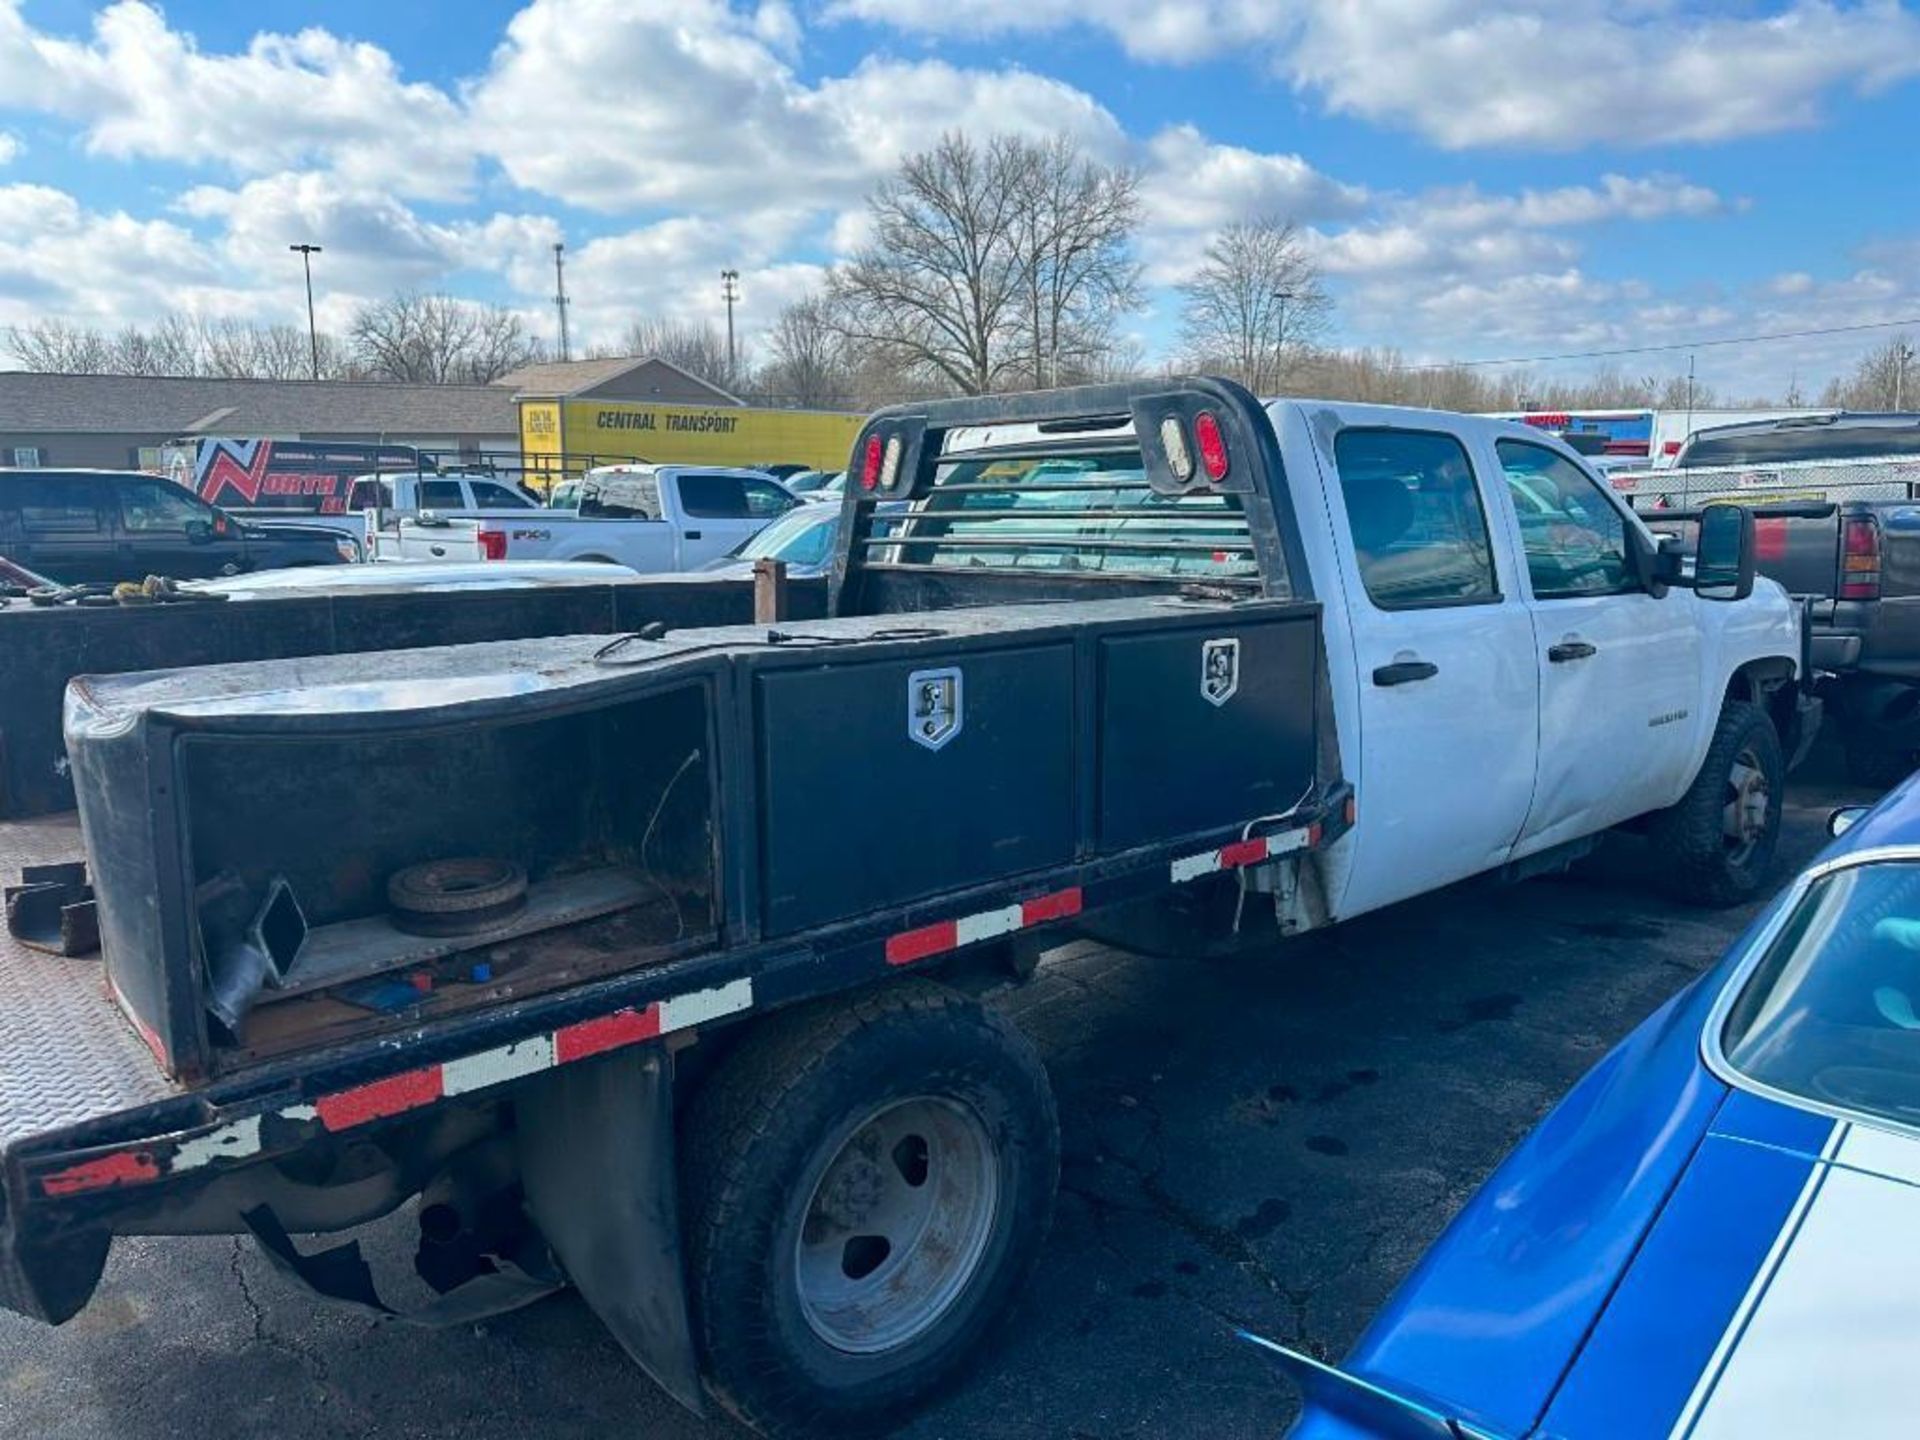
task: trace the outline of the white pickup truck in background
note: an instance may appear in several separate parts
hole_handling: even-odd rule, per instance
[[[725,555],[766,524],[802,503],[774,479],[756,471],[708,467],[634,464],[593,469],[579,482],[579,510],[536,508],[477,517],[446,516],[430,511],[368,529],[370,558],[377,560],[577,560],[616,563],[643,574],[689,572]]]
[[[248,521],[268,526],[297,524],[301,529],[326,528],[351,541],[360,560],[372,557],[371,537],[379,531],[429,511],[438,517],[507,518],[542,508],[538,496],[506,480],[483,474],[414,471],[370,473],[353,478],[348,485],[343,512],[280,512],[268,509],[248,511]]]

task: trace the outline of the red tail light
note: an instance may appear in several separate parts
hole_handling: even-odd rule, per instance
[[[884,451],[883,442],[878,434],[869,435],[865,446],[860,479],[861,488],[866,491],[873,491],[879,483]]]
[[[506,559],[508,544],[508,535],[503,531],[482,530],[476,533],[482,559],[492,561],[497,561]]]
[[[1210,411],[1200,411],[1194,419],[1194,435],[1204,470],[1210,479],[1217,482],[1225,478],[1229,467],[1229,458],[1223,432],[1217,417]]]
[[[1870,516],[1843,519],[1841,572],[1838,592],[1841,599],[1876,599],[1880,596],[1881,576],[1880,537],[1877,522]]]

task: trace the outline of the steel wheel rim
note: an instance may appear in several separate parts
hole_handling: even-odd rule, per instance
[[[1722,815],[1723,841],[1730,861],[1736,864],[1745,863],[1766,834],[1771,807],[1771,783],[1752,748],[1743,748],[1736,757],[1729,771]]]
[[[939,1323],[975,1275],[990,1240],[999,1204],[1000,1177],[992,1143],[982,1119],[970,1107],[943,1097],[919,1097],[882,1106],[857,1125],[823,1168],[811,1194],[794,1244],[794,1272],[800,1309],[811,1330],[826,1344],[849,1354],[876,1354],[910,1343]]]

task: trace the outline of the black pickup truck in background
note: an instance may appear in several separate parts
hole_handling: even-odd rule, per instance
[[[355,557],[338,535],[321,528],[292,525],[257,526],[240,521],[164,477],[133,471],[25,470],[0,472],[0,556],[65,585],[141,580],[150,574],[185,580],[288,567],[342,563]]]
[[[1806,604],[1811,662],[1829,718],[1840,735],[1851,777],[1866,785],[1891,786],[1920,765],[1920,499],[1797,499],[1754,504],[1756,569]],[[1699,510],[1669,510],[1644,513],[1655,533],[1681,535],[1691,546]]]

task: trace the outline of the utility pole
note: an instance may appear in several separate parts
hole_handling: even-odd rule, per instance
[[[562,362],[570,361],[570,348],[567,310],[569,303],[565,290],[563,260],[564,242],[554,242],[553,247],[556,276],[556,293],[554,299],[558,320],[560,358]]]
[[[733,269],[725,269],[720,272],[723,283],[723,298],[726,304],[727,324],[728,383],[730,387],[735,383],[737,368],[734,317],[734,307],[739,298],[738,286],[739,272]]]
[[[320,380],[311,267],[311,255],[323,252],[323,247],[315,244],[290,244],[289,249],[302,255],[305,275],[307,307],[309,320],[310,350],[312,377],[315,381]]]
[[[1286,311],[1288,302],[1295,297],[1295,292],[1285,289],[1279,289],[1272,292],[1273,297],[1278,303],[1278,311],[1276,332],[1275,361],[1276,366],[1275,383],[1276,390],[1283,383],[1284,369],[1284,352]]]
[[[1907,367],[1915,357],[1914,347],[1903,338],[1896,342],[1894,353],[1895,364],[1894,411],[1901,411],[1904,407],[1904,378]]]

